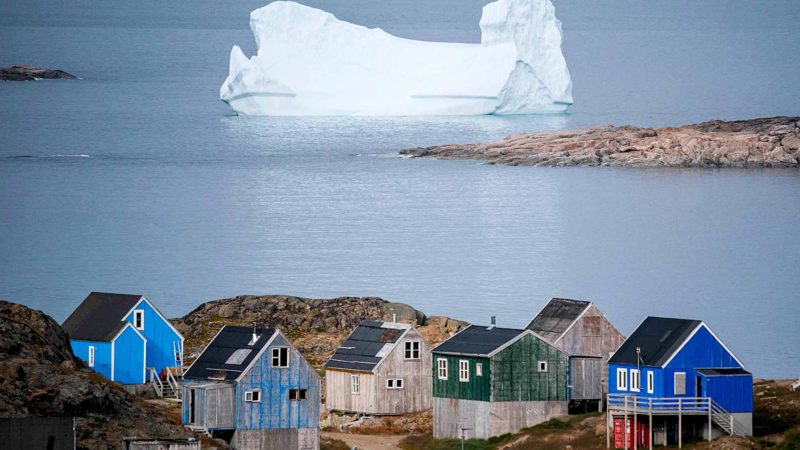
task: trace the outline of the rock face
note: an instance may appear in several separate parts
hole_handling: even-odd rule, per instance
[[[56,70],[20,65],[16,65],[6,68],[0,68],[0,80],[15,81],[27,81],[41,79],[75,79],[77,78],[73,75],[61,70]]]
[[[521,134],[508,137],[500,141],[487,144],[445,145],[403,150],[400,155],[441,159],[466,159],[483,160],[490,164],[499,164],[517,166],[616,166],[643,167],[731,167],[742,168],[765,167],[800,167],[800,117],[775,117],[737,121],[713,121],[673,128],[641,128],[630,126],[604,126],[581,130]]]
[[[427,318],[422,312],[402,303],[394,303],[375,297],[342,297],[330,299],[314,299],[277,295],[253,296],[247,295],[207,302],[185,316],[171,321],[185,337],[187,363],[193,360],[216,333],[226,324],[278,328],[290,337],[311,364],[320,367],[333,353],[338,346],[361,320],[399,321],[418,325],[420,333],[432,344],[440,342],[463,327],[466,323],[442,317]]]
[[[73,355],[67,335],[53,319],[43,313],[15,303],[0,301],[0,418],[75,416],[77,448],[121,448],[123,436],[158,437],[188,437],[192,434],[166,416],[161,410],[127,394],[121,386],[106,380],[92,371]]]

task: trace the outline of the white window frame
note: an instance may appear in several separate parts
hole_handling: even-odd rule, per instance
[[[403,389],[403,387],[404,383],[402,378],[389,378],[391,379],[387,379],[386,388],[386,389],[395,390]]]
[[[459,360],[459,382],[469,382],[470,379],[469,360],[465,360],[461,359],[463,360]]]
[[[628,383],[628,370],[624,368],[616,368],[616,384],[617,390],[622,391],[628,391],[627,381]]]
[[[448,380],[448,360],[445,358],[437,358],[437,374],[439,380]]]
[[[654,382],[654,373],[652,370],[648,370],[647,373],[647,392],[650,394],[654,393],[654,387],[655,383]]]
[[[406,341],[404,349],[404,360],[419,360],[421,353],[421,346],[420,341],[414,340],[416,341]]]
[[[476,377],[478,377],[483,376],[482,365],[482,363],[476,363]]]
[[[89,367],[94,367],[95,363],[95,346],[88,346],[88,352],[87,363]]]
[[[143,330],[145,325],[144,322],[144,310],[142,309],[136,309],[138,310],[134,310],[134,318],[133,323],[134,327],[138,330]]]
[[[351,394],[354,395],[359,395],[360,393],[360,375],[352,374],[351,375]]]
[[[629,372],[630,372],[630,378],[629,387],[631,392],[640,392],[641,388],[640,383],[641,385],[640,371],[639,369],[635,369],[631,368]]]
[[[288,347],[275,347],[271,349],[271,357],[270,361],[271,363],[271,367],[278,368],[288,368],[290,365],[290,351]],[[286,359],[285,364],[281,365],[281,350],[286,350]]]
[[[674,372],[673,377],[673,395],[686,395],[687,390],[686,383],[686,372]],[[683,375],[683,392],[678,392],[677,389],[677,385],[678,385],[677,381],[678,375]]]
[[[245,394],[245,402],[258,403],[262,402],[261,401],[261,390],[259,389],[253,389],[255,390],[246,391]]]
[[[543,372],[547,372],[548,370],[548,362],[546,361],[538,361],[537,366],[538,372],[542,373]]]

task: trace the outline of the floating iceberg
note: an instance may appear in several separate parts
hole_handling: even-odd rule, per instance
[[[498,0],[484,6],[480,23],[482,35],[480,44],[447,43],[418,41],[396,37],[379,29],[372,29],[339,20],[330,13],[289,1],[278,1],[251,12],[250,23],[258,49],[257,55],[248,59],[237,45],[232,48],[228,76],[220,90],[220,98],[238,113],[250,115],[451,115],[516,114],[563,112],[572,102],[572,83],[561,49],[562,30],[550,0]]]

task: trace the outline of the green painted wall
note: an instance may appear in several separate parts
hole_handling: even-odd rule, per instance
[[[433,397],[452,398],[487,401],[490,401],[490,379],[491,379],[489,359],[473,357],[461,356],[439,355],[434,353],[432,366],[433,392]],[[469,361],[470,373],[470,382],[459,382],[459,360],[465,360]],[[437,359],[444,358],[448,360],[448,380],[440,380],[438,376],[438,364]],[[476,376],[476,364],[482,364],[483,376]]]
[[[546,401],[567,400],[568,368],[568,356],[548,343],[531,335],[527,335],[502,351],[492,358],[492,401]],[[538,372],[538,361],[548,361],[548,372]]]

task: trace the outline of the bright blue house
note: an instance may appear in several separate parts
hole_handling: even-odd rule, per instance
[[[695,430],[695,435],[710,439],[721,434],[752,435],[752,413],[753,409],[752,376],[738,359],[703,321],[655,317],[647,317],[609,360],[608,373],[609,410],[616,420],[626,415],[631,421],[635,416],[646,432],[639,431],[641,439],[655,438],[656,442],[674,441],[680,444],[689,432]],[[660,428],[647,430],[653,427],[652,415],[657,416],[655,423]]]
[[[320,393],[320,377],[285,336],[278,330],[229,326],[224,326],[184,374],[183,403],[183,423],[192,428],[207,432],[213,436],[228,440],[234,448],[247,449],[251,448],[285,450],[294,449],[319,449]]]
[[[183,337],[145,296],[137,295],[91,292],[61,326],[68,333],[74,353],[96,371],[111,380],[126,384],[144,384],[147,380],[147,373],[151,368],[160,373],[166,368],[181,366],[183,358]]]

